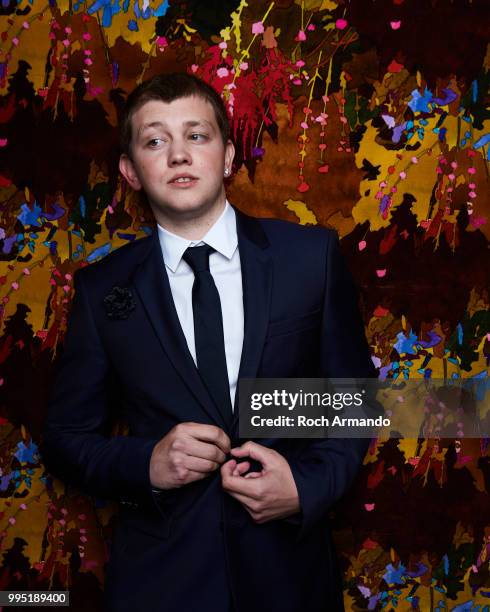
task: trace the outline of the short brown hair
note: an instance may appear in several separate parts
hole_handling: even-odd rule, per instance
[[[180,98],[195,96],[199,97],[207,101],[212,105],[223,142],[225,146],[230,137],[230,129],[226,107],[221,97],[216,90],[207,83],[196,76],[182,72],[178,73],[161,74],[145,81],[135,88],[127,97],[120,122],[119,133],[121,151],[130,157],[130,147],[132,135],[131,120],[133,113],[149,100],[159,100],[168,103]]]

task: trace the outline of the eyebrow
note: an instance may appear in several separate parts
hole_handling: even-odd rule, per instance
[[[212,123],[205,119],[199,120],[189,120],[184,122],[183,126],[187,128],[190,127],[205,126],[209,128],[214,131],[216,131]],[[138,131],[138,136],[148,129],[165,127],[165,124],[160,121],[154,121],[152,122],[143,124]]]

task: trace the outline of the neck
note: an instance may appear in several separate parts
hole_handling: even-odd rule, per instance
[[[223,212],[225,207],[225,196],[205,211],[191,211],[187,217],[184,213],[173,216],[169,215],[162,215],[160,211],[154,212],[157,223],[166,230],[185,239],[197,241],[202,239],[218,219]]]

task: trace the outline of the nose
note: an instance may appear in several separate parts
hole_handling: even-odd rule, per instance
[[[176,139],[172,141],[171,146],[170,146],[167,160],[170,167],[178,166],[184,164],[192,165],[192,159],[187,144],[184,140],[180,139]]]

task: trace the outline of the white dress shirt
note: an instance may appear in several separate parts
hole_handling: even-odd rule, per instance
[[[188,240],[169,231],[157,224],[159,238],[173,299],[181,326],[191,354],[196,364],[196,357],[192,301],[192,288],[194,280],[194,273],[188,264],[181,257],[188,247],[206,244],[216,249],[209,257],[210,270],[219,293],[222,311],[226,361],[229,381],[231,404],[233,408],[235,396],[244,335],[243,291],[235,212],[226,199],[224,212],[200,241]]]

